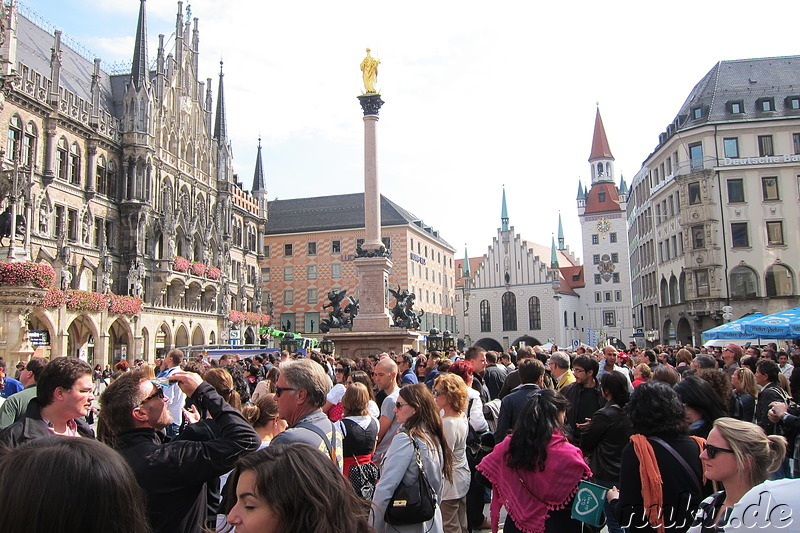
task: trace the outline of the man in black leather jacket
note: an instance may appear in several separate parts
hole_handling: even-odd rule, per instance
[[[167,441],[160,431],[173,421],[167,407],[161,386],[151,381],[141,371],[132,371],[123,375],[111,384],[101,396],[100,439],[114,448],[129,462],[147,498],[148,514],[154,533],[202,533],[206,514],[206,499],[205,482],[230,471],[238,456],[259,449],[260,438],[239,412],[232,407],[207,383],[197,374],[186,372],[175,372],[170,377],[195,404],[204,408],[217,423],[220,433],[218,438],[200,442],[183,440]]]

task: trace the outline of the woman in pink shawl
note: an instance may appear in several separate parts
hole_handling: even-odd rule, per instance
[[[531,395],[514,428],[514,432],[497,445],[491,453],[484,458],[477,468],[493,486],[491,509],[492,532],[498,532],[500,508],[505,506],[508,516],[504,525],[503,533],[573,533],[581,533],[581,523],[572,519],[570,507],[580,480],[591,476],[591,471],[583,459],[580,449],[569,443],[564,435],[563,424],[568,402],[560,393],[546,389]]]

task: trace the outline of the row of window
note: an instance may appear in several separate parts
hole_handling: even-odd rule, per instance
[[[600,238],[599,234],[592,234],[591,237],[592,244],[595,245],[600,244]],[[617,234],[616,232],[613,232],[609,233],[609,242],[612,243],[616,243],[618,239]]]
[[[432,247],[429,249],[427,245],[422,245],[420,241],[417,241],[417,254],[421,255],[427,259],[434,260],[434,252],[436,262],[446,266],[449,259],[449,267],[452,268],[452,257],[449,258],[445,255],[443,259],[441,252],[436,250]],[[414,245],[415,243],[414,238],[410,238],[410,251],[414,253]]]
[[[780,178],[777,176],[766,176],[761,178],[761,197],[762,201],[781,201],[781,189]],[[746,203],[748,200],[745,193],[745,184],[743,178],[731,178],[726,181],[728,199],[728,203]],[[800,195],[800,175],[797,179],[798,192]]]
[[[306,242],[305,250],[305,254],[309,256],[316,256],[318,253],[318,243],[315,241]],[[298,251],[293,243],[285,243],[283,246],[283,253],[284,257],[293,257]],[[332,240],[330,252],[332,254],[342,254],[342,240]],[[390,237],[383,237],[382,241],[387,250],[391,250],[391,241]],[[265,257],[271,257],[271,246],[265,243],[263,251]],[[356,248],[360,247],[364,243],[364,239],[356,239]]]
[[[501,299],[502,325],[503,331],[517,331],[517,307],[515,294],[511,292],[505,292]],[[528,326],[529,330],[541,330],[541,307],[539,297],[532,296],[528,301],[528,317],[529,321]],[[491,303],[487,300],[482,300],[479,307],[480,311],[480,328],[481,332],[491,332]]]
[[[680,197],[677,191],[673,194],[671,194],[658,203],[655,203],[655,211],[656,223],[662,223],[680,213]]]
[[[615,252],[610,254],[603,254],[602,258],[605,261],[609,261],[612,263],[619,263],[619,254]],[[601,254],[593,254],[593,265],[599,265],[601,261]]]
[[[749,222],[735,222],[731,224],[731,239],[732,247],[736,248],[749,247],[751,246],[749,235]],[[779,246],[785,244],[784,237],[783,221],[765,221],[767,244]]]
[[[620,274],[616,272],[615,272],[611,274],[611,279],[613,283],[620,283]],[[594,277],[594,285],[598,285],[602,284],[603,280],[601,274],[595,274]]]
[[[658,248],[659,262],[664,262],[684,255],[683,232],[679,232],[679,235],[674,235],[658,243]]]
[[[617,290],[615,291],[598,291],[595,292],[595,301],[596,303],[616,301],[617,302],[622,302],[622,291]],[[613,300],[611,299],[613,295]]]
[[[774,97],[765,96],[756,99],[754,105],[755,110],[759,112],[773,112],[778,111]],[[732,100],[725,103],[728,113],[735,115],[745,114],[746,110],[744,100]],[[795,111],[800,110],[800,96],[793,95],[784,98],[784,110]],[[691,116],[693,120],[699,120],[707,116],[710,109],[709,105],[699,105],[691,108]]]

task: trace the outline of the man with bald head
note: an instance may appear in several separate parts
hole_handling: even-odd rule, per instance
[[[397,378],[398,368],[395,362],[388,358],[383,358],[374,366],[373,380],[377,388],[387,394],[381,405],[381,415],[379,419],[379,428],[378,441],[373,460],[379,466],[388,448],[400,424],[395,420],[395,403],[398,398],[400,390],[397,384]]]

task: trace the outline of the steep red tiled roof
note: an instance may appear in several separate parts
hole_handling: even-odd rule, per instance
[[[605,131],[601,116],[598,108],[596,116],[591,153],[589,158],[589,162],[592,162],[598,159],[609,159],[613,160],[614,158],[611,152],[608,140]]]
[[[610,182],[600,182],[593,184],[586,197],[586,206],[584,214],[594,214],[610,212],[617,212],[622,210],[620,204],[618,190],[614,183]],[[600,201],[601,193],[605,193],[605,202]]]

